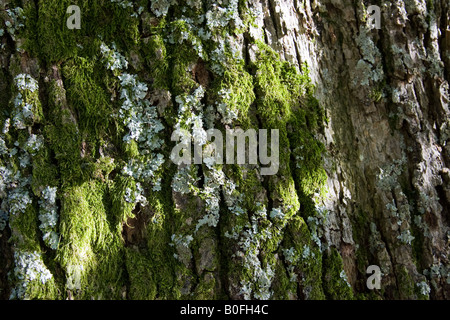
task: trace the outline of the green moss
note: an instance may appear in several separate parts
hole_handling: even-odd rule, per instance
[[[154,81],[153,86],[156,88],[165,89],[169,89],[169,63],[167,55],[167,49],[164,41],[162,35],[157,34],[143,40],[143,44],[142,49],[146,64],[149,68],[151,77]]]
[[[297,187],[301,196],[311,197],[315,192],[325,196],[325,191],[324,186],[327,179],[326,173],[323,167],[323,160],[322,155],[325,151],[325,146],[314,137],[316,130],[323,126],[325,119],[319,106],[314,98],[310,96],[307,98],[305,107],[299,108],[293,111],[293,116],[289,125],[289,138],[294,148],[293,154],[291,158],[291,166],[293,169]]]
[[[43,285],[39,280],[35,280],[28,283],[27,287],[26,294],[27,299],[32,300],[53,300],[61,298],[61,293],[58,289],[58,286],[53,278],[49,280]]]
[[[149,223],[147,227],[147,246],[148,254],[151,259],[151,264],[148,266],[153,270],[154,278],[158,286],[157,295],[157,299],[172,299],[179,298],[181,294],[180,291],[183,285],[178,280],[176,276],[178,270],[178,274],[185,274],[187,271],[186,267],[177,261],[174,257],[175,250],[169,244],[171,241],[171,237],[173,233],[182,234],[191,232],[182,224],[174,224],[180,222],[178,216],[179,212],[175,208],[172,198],[171,192],[153,192],[148,196],[149,202],[148,208],[152,208],[152,215]],[[165,168],[162,174],[162,181],[161,186],[163,190],[171,190],[171,178],[174,173],[173,168]],[[183,222],[193,213],[187,209]]]
[[[206,272],[199,278],[198,283],[199,283],[195,289],[193,296],[195,300],[211,300],[216,299],[216,295],[215,295],[217,283],[214,274],[210,272]]]
[[[294,151],[292,158],[292,167],[294,171],[297,187],[299,190],[300,194],[310,197],[316,193],[324,195],[324,186],[327,179],[326,173],[323,167],[323,162],[322,155],[325,151],[324,145],[320,142],[316,140],[311,132],[307,130],[302,131],[298,129],[304,127],[298,119],[292,122],[292,128],[297,128],[289,133],[293,145],[297,148]],[[297,115],[302,112],[298,111]]]
[[[398,293],[398,299],[417,299],[417,296],[415,294],[415,282],[409,274],[409,273],[405,266],[396,266],[395,268],[395,272],[397,281]]]
[[[290,84],[284,81],[292,77],[292,69],[289,74],[285,74],[288,64],[287,62],[283,63],[275,52],[271,48],[264,44],[258,43],[258,59],[255,72],[255,83],[258,96],[258,112],[263,119],[272,127],[276,128],[280,122],[286,122],[285,119],[289,119],[291,115],[291,108],[299,102],[294,99],[299,99],[297,83]]]
[[[79,132],[73,113],[69,108],[65,102],[65,90],[60,87],[54,80],[50,85],[49,94],[49,112],[48,119],[44,128],[44,135],[47,142],[54,154],[54,158],[58,161],[59,172],[63,184],[68,184],[81,179],[83,174],[81,164],[81,138]]]
[[[286,226],[292,234],[299,234],[301,238],[292,236],[283,242],[283,248],[287,243],[301,251],[306,243],[311,244],[311,236],[305,223],[298,215],[300,205],[311,203],[310,212],[315,215],[315,206],[311,199],[312,194],[322,189],[326,179],[321,156],[324,148],[314,137],[314,133],[321,128],[325,119],[322,112],[312,94],[312,88],[305,68],[301,74],[288,62],[282,62],[277,54],[265,44],[257,43],[259,50],[256,55],[256,61],[252,63],[248,71],[236,64],[237,68],[226,71],[223,79],[216,79],[212,91],[229,90],[231,98],[227,102],[231,109],[238,111],[238,120],[233,122],[246,129],[251,128],[279,129],[280,137],[280,169],[277,175],[268,177],[262,181],[253,169],[236,166],[225,166],[225,173],[238,184],[238,192],[243,195],[242,207],[249,211],[249,216],[222,215],[223,233],[248,228],[251,212],[257,210],[257,202],[265,205],[269,211],[273,208],[284,207],[284,218],[279,221],[260,220],[258,224],[258,230],[266,229],[272,235],[270,239],[261,242],[259,258],[263,267],[269,265],[276,270],[273,286],[274,298],[287,298],[297,294],[296,282],[290,282],[285,269],[279,264],[280,246]],[[321,254],[316,247],[313,251],[319,259],[301,263],[297,266],[302,275],[299,285],[312,299],[320,299],[324,297],[320,282],[322,272],[321,265]],[[252,271],[241,265],[241,260],[236,258],[228,262],[229,277],[233,283],[254,283]],[[301,143],[306,145],[308,153],[305,161],[307,165],[293,180],[291,173],[291,150]],[[225,256],[236,254],[237,245],[233,239],[224,238],[227,248]],[[217,102],[217,98],[213,93],[212,100]]]
[[[226,104],[226,112],[236,114],[237,119],[233,123],[234,126],[240,126],[244,130],[251,128],[257,127],[258,121],[255,110],[251,108],[255,100],[253,77],[243,66],[242,62],[237,62],[226,69],[222,77],[217,77],[212,85],[212,91],[218,93],[222,90],[227,92],[227,98],[224,98],[216,94],[211,95],[209,103],[214,104],[219,102]]]
[[[323,167],[322,154],[325,150],[324,146],[314,136],[317,130],[321,128],[326,120],[323,111],[312,94],[314,89],[311,84],[306,66],[302,68],[301,74],[290,63],[281,61],[277,53],[265,44],[257,43],[259,49],[257,62],[253,66],[255,74],[255,90],[257,94],[257,109],[265,128],[280,129],[280,174],[284,176],[290,176],[290,165],[294,168],[295,177],[299,195],[311,196],[316,192],[323,193],[323,187],[327,177]],[[293,150],[292,154],[286,150]],[[294,162],[290,164],[292,156]]]
[[[242,193],[244,199],[244,203],[245,207],[254,212],[257,208],[257,205],[255,201],[255,195],[261,192],[261,182],[257,172],[257,170],[244,170],[239,166],[233,166],[235,171],[235,180],[239,185],[241,190],[245,190],[247,191]]]
[[[28,97],[35,102],[46,145],[33,160],[33,192],[37,195],[43,186],[57,184],[60,196],[60,225],[61,241],[54,260],[50,253],[47,262],[58,275],[45,294],[36,291],[35,297],[52,296],[57,285],[61,296],[67,289],[74,298],[124,298],[124,289],[128,286],[128,297],[134,299],[174,299],[183,298],[210,299],[219,297],[225,291],[215,277],[220,273],[228,273],[230,280],[240,285],[242,281],[255,282],[254,273],[237,258],[227,259],[238,251],[237,242],[224,237],[225,231],[247,228],[257,207],[255,199],[269,209],[285,207],[285,218],[278,222],[262,218],[257,227],[269,231],[274,237],[261,243],[259,257],[264,269],[268,264],[275,269],[274,298],[289,298],[306,290],[309,298],[320,299],[324,296],[321,287],[322,262],[319,250],[312,245],[310,232],[298,213],[300,205],[314,215],[313,193],[321,189],[325,180],[321,156],[325,148],[313,137],[325,121],[322,112],[312,94],[312,87],[305,68],[299,73],[294,66],[284,61],[267,45],[258,42],[257,61],[247,68],[242,61],[231,63],[222,76],[216,78],[207,70],[194,70],[193,66],[208,69],[208,56],[201,60],[192,45],[196,40],[202,43],[205,53],[212,51],[213,41],[200,41],[181,20],[156,19],[142,23],[146,39],[139,39],[139,19],[131,18],[131,11],[105,0],[89,1],[41,0],[37,11],[33,2],[27,2],[26,46],[31,54],[40,58],[44,67],[61,70],[61,78],[45,84],[41,91],[48,94],[48,104],[42,113],[37,95]],[[205,213],[201,196],[191,194],[181,198],[182,210],[175,208],[172,192],[155,192],[143,181],[149,203],[145,209],[125,201],[126,188],[134,189],[137,183],[132,178],[122,176],[120,172],[128,159],[146,160],[140,155],[136,142],[122,143],[124,126],[111,116],[118,110],[110,98],[118,89],[117,80],[105,70],[98,58],[100,41],[108,44],[115,42],[120,51],[137,53],[139,61],[142,56],[148,70],[139,75],[154,89],[169,89],[173,97],[191,92],[201,81],[207,92],[204,105],[215,105],[222,89],[228,90],[227,107],[239,116],[232,124],[245,128],[280,129],[280,170],[277,176],[262,179],[253,167],[226,166],[226,171],[239,185],[238,191],[243,195],[243,206],[249,214],[238,216],[229,214],[228,209],[222,206],[219,229],[204,227],[196,234],[190,248],[193,258],[186,265],[174,258],[175,249],[169,245],[172,234],[193,235],[196,223]],[[291,281],[280,258],[282,246],[293,246],[300,252],[306,244],[311,247],[317,259],[309,258],[296,264],[299,282]],[[17,221],[19,233],[25,233],[28,247],[39,249],[37,210],[33,207]],[[147,217],[143,238],[138,245],[127,247],[121,237],[126,223],[140,215]],[[195,270],[209,239],[215,239],[219,233],[222,242],[211,248],[216,254],[206,269]],[[66,26],[68,5],[80,5],[82,13],[82,30],[69,30]],[[157,174],[163,179],[162,189],[170,191],[174,168],[167,167]],[[291,150],[301,145],[305,146],[302,168],[296,168]],[[170,16],[195,16],[202,13],[204,8],[196,12],[176,6]],[[167,108],[164,115],[167,126],[173,126],[176,116],[176,108]],[[104,157],[99,150],[106,142],[116,146]],[[182,32],[189,32],[188,40],[180,44],[176,41]],[[230,26],[217,33],[229,31],[243,32]],[[166,41],[170,35],[174,36],[175,44]],[[148,9],[148,0],[139,3]],[[240,3],[240,10],[245,11],[245,5]]]
[[[229,238],[226,234],[238,234],[242,238],[242,232],[251,228],[250,218],[250,214],[243,214],[237,215],[231,212],[224,206],[220,211],[220,220],[219,224],[221,236],[222,252],[221,268],[227,275],[227,279],[236,286],[245,283],[253,284],[256,288],[256,280],[253,273],[252,266],[245,265],[243,255],[248,254],[250,251],[258,249],[252,243],[245,253],[238,243],[240,239]],[[263,188],[256,175],[255,171],[236,165],[228,165],[224,167],[224,172],[236,183],[238,192],[244,196],[243,199],[242,208],[253,211],[257,209],[256,201],[264,204],[267,200],[259,195]],[[266,264],[275,251],[265,251],[262,248],[262,258]],[[267,220],[258,222],[258,228],[263,227],[267,228]],[[233,288],[233,294],[239,294],[240,288]]]
[[[34,205],[29,205],[23,213],[16,215],[11,215],[10,220],[10,227],[13,231],[11,241],[19,244],[20,248],[32,252],[36,250],[40,251],[39,242],[39,237],[37,232],[38,226],[37,210]]]
[[[128,293],[130,299],[137,300],[151,300],[155,299],[157,292],[157,287],[154,278],[152,269],[149,267],[153,264],[151,259],[149,259],[142,254],[133,250],[133,249],[128,248],[125,250],[126,268],[128,273],[129,279],[129,289]]]
[[[136,184],[131,177],[124,177],[121,175],[117,175],[115,178],[113,183],[110,188],[111,210],[110,220],[117,229],[119,235],[122,231],[122,224],[129,218],[134,218],[133,210],[135,206],[133,203],[130,203],[125,200],[125,196],[127,188],[129,188],[134,191]]]
[[[131,17],[132,9],[124,9],[118,5],[105,0],[90,0],[86,1],[76,0],[40,0],[38,12],[33,3],[28,3],[25,7],[25,13],[27,17],[26,32],[26,48],[34,55],[50,63],[54,63],[78,56],[94,56],[98,50],[100,38],[108,42],[115,41],[119,47],[131,47],[138,43],[138,19]],[[81,29],[70,30],[65,23],[70,15],[65,12],[70,5],[79,5],[81,12]],[[122,36],[117,37],[118,33]]]
[[[107,94],[107,89],[103,84],[103,79],[109,75],[98,71],[105,69],[95,60],[91,61],[85,58],[80,57],[76,57],[64,63],[62,67],[62,74],[66,91],[66,95],[68,102],[77,115],[78,121],[78,125],[82,134],[88,139],[96,138],[104,134],[112,117],[111,102]]]
[[[287,237],[284,239],[282,247],[286,249],[293,248],[297,254],[295,257],[295,262],[292,264],[297,275],[297,282],[301,291],[301,295],[308,299],[316,300],[320,300],[325,298],[322,286],[322,254],[318,248],[313,243],[311,239],[311,234],[303,218],[297,216],[291,220],[287,228]],[[304,253],[305,250],[309,250],[309,254]]]
[[[9,241],[14,244],[14,250],[17,251],[31,253],[36,253],[44,258],[44,256],[40,246],[40,238],[41,236],[38,231],[38,210],[34,204],[28,206],[26,210],[18,215],[10,216],[10,223],[9,225],[12,231],[12,235]],[[52,278],[43,283],[40,281],[39,277],[35,280],[23,282],[23,279],[17,279],[13,274],[10,278],[12,287],[26,285],[25,294],[25,299],[57,299],[61,298],[61,292],[58,290],[57,279],[55,279],[57,267],[56,268],[51,257],[48,261],[44,261],[48,269],[49,262],[52,266],[49,269],[52,274]]]
[[[368,293],[355,293],[355,300],[371,300],[369,301],[378,300],[383,300],[382,295],[381,295],[376,291],[373,290]]]
[[[170,83],[171,90],[170,90],[174,97],[181,94],[189,93],[198,86],[193,78],[192,73],[192,68],[194,64],[197,60],[197,55],[194,49],[189,45],[183,44],[183,45],[171,48],[169,55],[170,66],[171,74],[171,85]]]
[[[60,245],[57,251],[57,258],[66,273],[67,281],[67,288],[76,292],[78,298],[119,298],[124,284],[123,263],[123,247],[120,235],[115,232],[116,228],[110,224],[108,217],[108,210],[110,206],[107,186],[99,182],[91,181],[78,186],[64,188],[61,193],[60,229],[61,239]]]
[[[44,131],[46,142],[50,147],[59,166],[61,180],[63,184],[69,184],[86,179],[92,174],[96,167],[96,158],[99,157],[98,151],[104,143],[104,139],[110,131],[109,122],[112,110],[107,100],[106,89],[102,84],[101,74],[94,72],[95,62],[89,62],[83,58],[77,58],[69,61],[63,65],[63,76],[66,81],[65,86],[57,80],[53,80],[48,84],[49,106]]]
[[[56,165],[52,163],[51,155],[50,154],[51,152],[47,145],[44,145],[34,157],[33,155],[32,170],[32,178],[31,187],[35,196],[40,195],[40,192],[47,186],[54,185],[57,180],[58,176],[58,169]]]
[[[286,271],[285,266],[282,261],[279,254],[279,258],[276,262],[275,269],[276,278],[272,284],[274,295],[274,299],[281,300],[291,300],[297,298],[298,284],[296,281],[292,281]]]
[[[327,299],[338,300],[350,300],[354,298],[352,289],[348,283],[341,277],[343,270],[343,262],[342,258],[336,248],[332,247],[329,251],[325,256],[323,262],[323,271],[324,291]]]

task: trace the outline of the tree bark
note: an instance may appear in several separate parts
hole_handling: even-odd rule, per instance
[[[7,299],[450,299],[450,185],[450,128],[448,83],[450,68],[450,6],[447,0],[414,1],[284,0],[209,1],[191,0],[178,4],[170,0],[147,1],[3,0],[0,5],[0,298]],[[218,129],[224,134],[233,129],[279,129],[279,168],[275,175],[261,175],[266,164],[210,164],[205,157],[202,164],[176,165],[170,155],[177,144],[172,133],[181,128],[190,132],[207,150],[206,129]],[[81,29],[70,29],[66,21],[75,12],[66,12],[70,5],[80,6]],[[368,266],[377,266],[381,272],[379,289],[368,288]],[[380,7],[380,29],[372,28],[370,4]]]

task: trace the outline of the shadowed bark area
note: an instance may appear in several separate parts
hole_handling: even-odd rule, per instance
[[[147,1],[70,0],[2,1],[0,5],[0,298],[6,299],[450,299],[450,222],[449,75],[450,51],[449,4],[446,0],[416,1],[284,0],[191,0],[178,4],[171,0]],[[219,129],[224,138],[232,130],[256,131],[257,145],[249,143],[246,160],[254,146],[258,151],[258,164],[217,164],[212,161],[213,140],[208,135],[209,129]],[[269,165],[261,157],[261,129],[269,130],[269,154],[273,154],[271,128],[279,131],[279,160],[276,174],[263,175]],[[177,131],[189,131],[188,145],[199,144],[204,152],[201,164],[194,163],[194,147],[190,156],[191,164],[175,165],[173,149],[181,146]],[[366,269],[373,264],[382,270],[380,289],[368,289]],[[68,29],[69,5],[80,6],[81,29]],[[372,28],[370,4],[380,7],[380,29]]]

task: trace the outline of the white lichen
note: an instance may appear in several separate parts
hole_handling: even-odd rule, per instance
[[[13,273],[15,278],[17,282],[16,286],[13,288],[9,299],[23,299],[27,298],[26,292],[29,285],[32,281],[39,281],[42,285],[47,283],[53,277],[51,273],[44,264],[41,255],[35,251],[31,252],[19,250],[14,251],[14,261],[15,265]]]
[[[48,186],[42,191],[42,198],[39,202],[40,206],[39,217],[40,223],[39,227],[43,234],[43,239],[47,246],[56,251],[59,243],[59,236],[56,230],[58,222],[58,214],[57,212],[58,208],[56,204],[56,196],[57,188]]]
[[[403,230],[400,235],[397,236],[397,240],[398,238],[402,243],[406,244],[411,245],[412,241],[416,238],[415,237],[411,235],[410,230]]]
[[[431,289],[427,282],[426,281],[422,281],[416,284],[419,289],[420,294],[424,296],[428,296],[430,294],[431,290]]]

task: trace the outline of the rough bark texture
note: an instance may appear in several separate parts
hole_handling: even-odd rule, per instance
[[[447,0],[404,0],[390,1],[310,0],[185,1],[136,1],[0,0],[0,298],[27,299],[450,299],[450,168],[449,74],[450,70],[450,6]],[[206,129],[280,129],[280,166],[277,175],[261,176],[261,165],[204,165],[176,166],[170,159],[173,130],[183,128],[202,138]],[[366,269],[372,264],[382,268],[381,289],[368,290]],[[81,9],[81,29],[68,30],[66,7],[78,4]],[[381,9],[381,29],[370,28],[368,6],[377,4]]]

